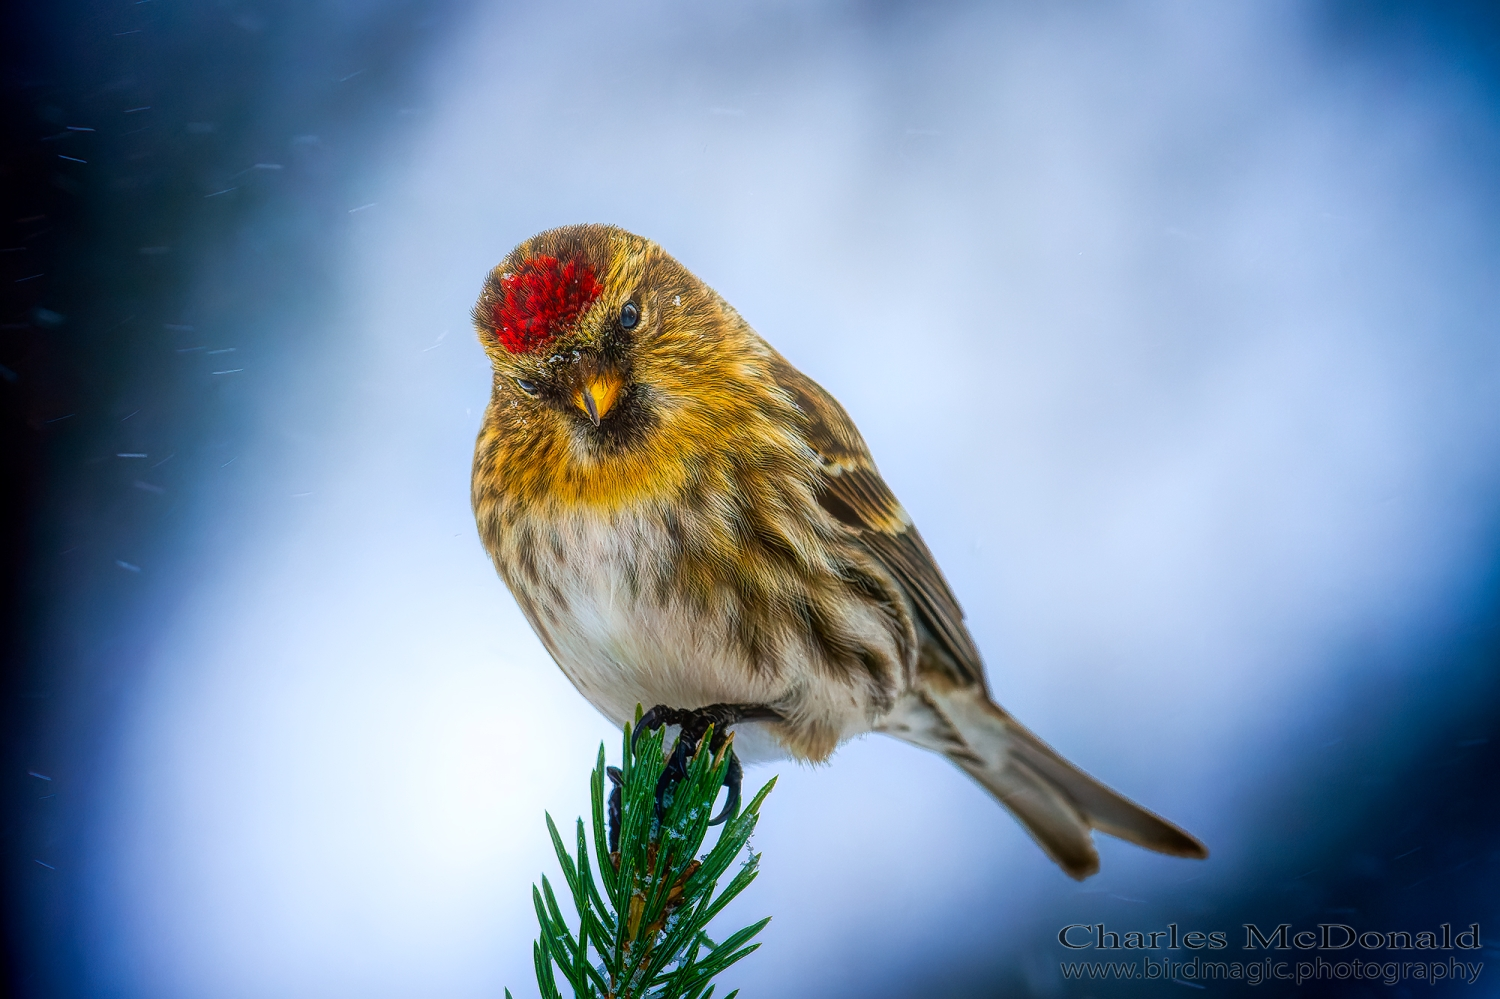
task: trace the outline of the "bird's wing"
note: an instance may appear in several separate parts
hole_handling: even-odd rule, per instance
[[[907,596],[920,622],[959,683],[986,688],[979,652],[963,623],[963,612],[924,541],[889,487],[883,481],[858,430],[841,405],[820,386],[776,354],[773,363],[773,377],[805,415],[805,439],[821,461],[823,472],[818,500],[830,514],[853,530],[861,543],[887,568]]]

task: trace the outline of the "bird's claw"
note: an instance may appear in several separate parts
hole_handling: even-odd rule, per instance
[[[690,754],[696,751],[709,729],[714,729],[707,749],[716,755],[729,743],[731,726],[740,721],[780,719],[780,714],[768,707],[752,705],[717,704],[697,709],[680,709],[657,704],[642,715],[631,734],[632,753],[642,732],[671,725],[680,726],[681,732],[656,787],[656,805],[658,817],[665,812],[665,798],[670,789],[687,776]],[[741,802],[743,769],[731,743],[728,750],[729,761],[723,784],[728,792],[724,807],[708,824],[721,824],[737,814]],[[623,777],[617,768],[608,768],[607,772],[614,787],[609,798],[609,832],[611,852],[618,851]]]
[[[729,752],[729,762],[723,784],[728,790],[725,805],[719,814],[710,820],[709,826],[721,824],[738,813],[741,796],[743,774],[741,764],[731,745]]]
[[[606,774],[612,785],[607,807],[609,851],[612,855],[618,853],[621,827],[623,774],[619,768],[611,766],[606,768]]]
[[[657,705],[646,711],[635,725],[631,738],[632,755],[636,751],[636,747],[641,734],[646,731],[672,725],[684,726],[684,717],[687,713],[679,709],[670,708],[663,705]]]

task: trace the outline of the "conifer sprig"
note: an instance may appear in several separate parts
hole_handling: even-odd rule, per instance
[[[684,777],[666,787],[658,808],[657,787],[665,768],[662,729],[644,732],[632,748],[632,725],[626,724],[623,738],[619,850],[610,852],[605,820],[607,767],[602,743],[591,779],[592,853],[582,818],[577,821],[575,849],[569,851],[549,813],[545,820],[577,918],[577,933],[570,928],[546,875],[532,893],[540,931],[532,950],[541,999],[563,999],[555,974],[559,972],[577,999],[712,999],[712,979],[759,947],[752,939],[771,920],[767,917],[715,943],[705,932],[710,921],[757,877],[760,855],[745,849],[758,820],[760,806],[775,783],[774,778],[725,823],[713,847],[701,856],[713,805],[729,766],[730,741],[716,753],[711,752],[712,729],[693,750]],[[718,884],[742,850],[747,855],[721,892]]]

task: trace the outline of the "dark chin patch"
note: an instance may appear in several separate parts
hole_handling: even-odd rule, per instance
[[[642,445],[646,437],[656,424],[655,410],[650,401],[650,390],[639,384],[633,384],[628,387],[607,416],[597,428],[585,419],[583,423],[583,436],[594,453],[602,455],[618,454]]]

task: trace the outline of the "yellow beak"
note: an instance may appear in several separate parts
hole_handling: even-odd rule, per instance
[[[587,414],[596,427],[617,401],[622,387],[622,380],[612,372],[602,372],[586,378],[580,390],[575,393],[574,403]]]

